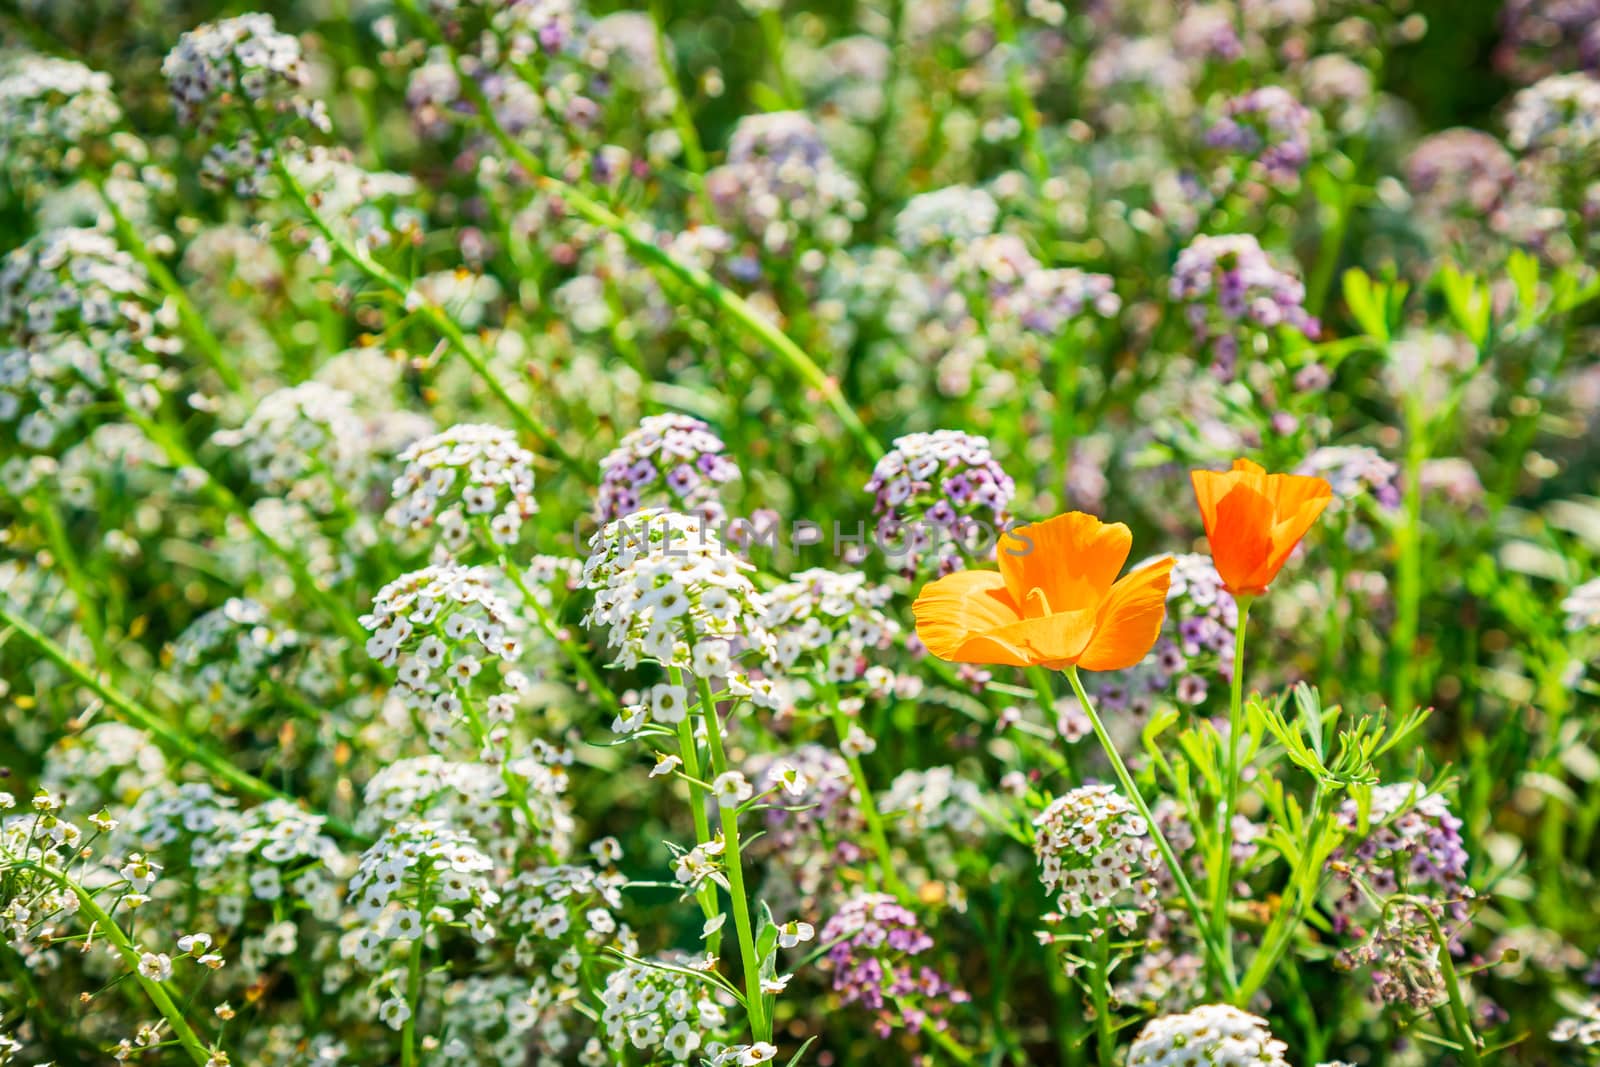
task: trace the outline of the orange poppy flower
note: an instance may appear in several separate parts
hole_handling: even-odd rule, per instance
[[[1331,485],[1320,477],[1270,473],[1249,460],[1239,459],[1228,472],[1191,471],[1191,478],[1216,568],[1226,588],[1238,597],[1264,594],[1293,550],[1332,498]]]
[[[1004,534],[999,542],[999,571],[959,571],[924,586],[913,607],[918,637],[935,657],[956,662],[1044,667],[1058,670],[1075,665],[1097,671],[1124,669],[1138,663],[1152,648],[1162,626],[1173,558],[1164,558],[1116,580],[1132,545],[1127,525],[1106,523],[1086,513],[1072,512]]]

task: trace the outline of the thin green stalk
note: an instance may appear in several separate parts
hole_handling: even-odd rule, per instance
[[[707,845],[712,838],[706,807],[706,796],[696,740],[694,736],[692,718],[686,714],[678,723],[679,756],[682,761],[689,791],[691,814],[698,845]],[[720,912],[714,886],[708,883],[697,894],[704,916],[708,921],[714,919]],[[674,686],[684,689],[682,670],[669,667],[669,678]],[[720,945],[720,933],[708,939],[708,949],[715,955]]]
[[[608,711],[617,714],[621,712],[622,704],[610,687],[601,679],[589,657],[571,638],[564,635],[531,589],[526,584],[518,568],[503,551],[500,555],[501,567],[522,595],[525,604],[531,611],[548,637],[555,642],[593,695],[603,703]]]
[[[460,68],[459,58],[432,21],[420,11],[414,0],[397,0],[436,45],[447,50],[462,85],[492,136],[543,190],[560,199],[586,221],[616,234],[633,254],[649,266],[689,287],[716,309],[728,315],[744,333],[773,352],[818,395],[872,460],[882,457],[883,449],[842,395],[838,385],[794,340],[742,298],[719,283],[705,270],[680,261],[647,236],[641,234],[610,209],[568,183],[544,173],[542,162],[504,129],[476,81]]]
[[[44,864],[26,860],[14,862],[11,866],[33,870],[74,894],[84,914],[90,921],[92,929],[102,933],[117,950],[153,1006],[171,1028],[175,1038],[190,1059],[200,1067],[205,1067],[211,1057],[210,1052],[189,1024],[163,983],[146,976],[139,971],[140,951],[116,922],[101,906],[92,893],[64,872]]]
[[[63,518],[57,505],[55,492],[42,486],[32,494],[32,504],[43,528],[52,554],[63,571],[66,582],[77,602],[75,615],[94,650],[97,665],[104,666],[109,662],[105,640],[104,621],[97,610],[93,610],[92,585],[84,573],[75,549],[68,536]]]
[[[1221,977],[1231,998],[1237,987],[1230,970],[1224,964],[1225,958],[1216,943],[1202,906],[1180,862],[1111,739],[1081,682],[1076,665],[1066,668],[1066,675],[1121,786],[1144,820],[1161,856],[1171,875],[1195,924],[1208,960]]]
[[[771,1021],[767,1018],[749,902],[744,882],[737,809],[719,806],[725,849],[725,867],[744,976],[747,1006],[754,1041],[769,1041],[772,1035]],[[721,734],[721,726],[708,680],[697,677],[700,707],[705,720],[713,775],[720,776],[728,770]]]
[[[889,26],[885,39],[888,50],[888,64],[883,83],[883,103],[871,125],[868,161],[862,173],[866,181],[869,205],[866,217],[876,224],[883,204],[895,200],[890,191],[884,188],[884,182],[880,172],[884,164],[885,152],[893,124],[903,53],[900,41],[904,19],[906,0],[889,0],[888,16]]]
[[[244,105],[258,138],[270,148],[273,172],[296,204],[318,232],[340,256],[377,284],[391,293],[441,335],[452,350],[462,357],[508,411],[521,430],[538,440],[541,446],[561,463],[587,482],[595,482],[594,473],[563,447],[549,428],[517,401],[481,355],[468,342],[460,326],[443,309],[419,296],[409,284],[348,240],[314,206],[304,188],[288,166],[276,143],[269,135],[255,108],[247,101]]]
[[[223,351],[222,346],[183,288],[167,268],[150,250],[137,230],[111,197],[102,179],[96,179],[94,184],[102,202],[111,216],[120,244],[145,270],[155,284],[173,303],[185,333],[216,372],[228,390],[237,393],[243,391],[243,383],[236,369]]]
[[[1240,983],[1233,1003],[1240,1008],[1247,1007],[1272,974],[1287,948],[1307,907],[1315,900],[1320,882],[1323,855],[1322,842],[1332,812],[1326,803],[1326,788],[1319,779],[1314,791],[1307,833],[1300,856],[1278,908],[1261,939],[1260,947]]]
[[[787,68],[785,57],[786,47],[786,35],[780,12],[775,6],[764,6],[758,18],[766,48],[784,105],[790,109],[801,109],[804,105],[803,98]]]
[[[1237,618],[1229,709],[1229,725],[1225,746],[1224,785],[1217,807],[1217,827],[1218,853],[1214,862],[1211,914],[1215,936],[1221,947],[1229,977],[1234,973],[1231,924],[1229,919],[1228,904],[1232,889],[1232,867],[1233,827],[1241,778],[1239,738],[1244,727],[1243,704],[1243,681],[1245,673],[1245,649],[1249,611],[1253,597],[1236,595]]]
[[[1409,398],[1406,405],[1407,443],[1404,471],[1403,519],[1399,532],[1396,583],[1396,616],[1390,651],[1393,683],[1390,707],[1399,714],[1409,713],[1414,707],[1417,669],[1416,658],[1421,592],[1421,567],[1422,509],[1421,468],[1428,451],[1419,402]]]
[[[139,411],[118,393],[118,398],[128,419],[140,428],[147,438],[161,450],[175,467],[200,474],[199,491],[216,506],[236,516],[247,528],[258,542],[289,569],[298,589],[320,605],[331,621],[347,639],[359,644],[366,640],[367,634],[348,603],[326,590],[310,571],[299,553],[280,543],[263,529],[247,506],[203,467],[176,433]]]
[[[1481,1062],[1478,1041],[1471,1022],[1471,1017],[1461,992],[1459,979],[1452,959],[1448,941],[1431,909],[1425,901],[1418,908],[1426,918],[1438,948],[1438,958],[1448,1000],[1449,1013],[1454,1023],[1462,1053],[1469,1067],[1477,1067]]]
[[[88,668],[74,660],[66,650],[26,620],[15,614],[0,599],[0,621],[12,628],[76,681],[96,694],[123,720],[150,733],[159,743],[181,759],[200,765],[244,794],[262,800],[277,799],[299,804],[297,799],[238,769],[231,760],[210,750],[182,733],[151,710],[144,707],[93,675]],[[325,826],[334,834],[346,840],[360,841],[361,837],[340,821],[327,816]]]
[[[422,960],[425,938],[419,934],[413,941],[409,955],[407,974],[407,1000],[410,1012],[402,1026],[402,1067],[417,1067],[416,1029],[421,1007],[422,979],[423,975]],[[426,914],[428,903],[424,900],[419,900],[419,911]]]
[[[1101,931],[1097,940],[1094,972],[1091,978],[1091,996],[1094,1008],[1097,1037],[1097,1059],[1100,1067],[1116,1067],[1116,1048],[1114,1022],[1111,1015],[1109,997],[1110,975],[1110,936],[1108,931]]]
[[[945,1055],[958,1064],[968,1067],[977,1061],[974,1055],[934,1021],[923,1028],[922,1033],[930,1039]],[[904,1008],[903,1003],[896,998],[897,1006]]]
[[[902,900],[906,899],[906,889],[895,868],[892,850],[884,829],[882,819],[859,757],[849,750],[846,742],[850,729],[849,721],[840,708],[837,690],[829,685],[827,692],[829,711],[842,754],[849,768],[861,801],[861,807],[869,838],[877,855],[884,888]]]
[[[1049,179],[1049,166],[1040,144],[1039,135],[1041,124],[1039,114],[1028,92],[1024,77],[1024,71],[1017,55],[1018,47],[1016,27],[1009,0],[996,0],[991,11],[996,37],[1007,50],[1005,61],[1008,90],[1011,97],[1012,108],[1021,125],[1024,166],[1035,185],[1036,196],[1043,200],[1045,187]]]
[[[673,95],[673,120],[683,147],[685,161],[695,193],[704,198],[704,176],[707,170],[707,159],[686,99],[679,86],[667,33],[667,14],[662,0],[650,0],[649,11],[653,23],[656,58]]]

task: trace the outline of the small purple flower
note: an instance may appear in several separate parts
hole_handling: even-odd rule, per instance
[[[1312,112],[1281,87],[1266,86],[1227,100],[1222,106],[1221,114],[1206,132],[1206,145],[1242,157],[1250,162],[1252,169],[1273,184],[1293,186],[1311,157]]]
[[[832,974],[832,987],[844,1005],[859,1005],[877,1013],[878,1034],[887,1037],[898,1025],[918,1033],[927,1026],[942,1030],[947,1024],[943,1016],[950,1006],[969,1001],[968,994],[952,986],[930,967],[912,965],[908,958],[920,955],[933,947],[933,938],[923,930],[918,917],[888,894],[866,893],[850,899],[828,920],[818,938],[821,944],[830,945],[825,957]],[[910,1002],[893,1015],[885,1010],[889,997]]]
[[[726,516],[719,494],[719,485],[739,478],[738,467],[722,455],[724,444],[702,421],[675,413],[647,417],[601,461],[601,482],[596,501],[596,515],[603,522],[627,516],[643,507],[664,504],[717,525]]]

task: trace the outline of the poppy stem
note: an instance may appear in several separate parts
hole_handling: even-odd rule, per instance
[[[1209,962],[1219,972],[1230,998],[1235,990],[1235,981],[1214,936],[1203,909],[1183,868],[1111,739],[1081,682],[1076,665],[1066,667],[1065,673],[1098,741],[1106,755],[1121,786],[1142,817],[1195,923]]]
[[[1218,854],[1213,865],[1215,876],[1211,886],[1213,934],[1221,946],[1230,985],[1235,984],[1233,980],[1234,967],[1231,926],[1228,914],[1228,901],[1231,888],[1234,823],[1241,773],[1238,739],[1243,726],[1243,684],[1248,613],[1253,597],[1236,594],[1237,616],[1230,695],[1228,729],[1224,752],[1225,757],[1223,789],[1217,805],[1217,826]]]

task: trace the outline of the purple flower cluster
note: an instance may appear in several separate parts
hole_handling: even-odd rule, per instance
[[[1286,325],[1314,340],[1320,332],[1319,322],[1304,309],[1305,287],[1299,278],[1274,266],[1253,235],[1199,235],[1179,254],[1170,284],[1170,297],[1187,305],[1185,311],[1188,322],[1211,352],[1220,372],[1230,377],[1239,355],[1241,333],[1249,330],[1270,331]]]
[[[953,265],[958,273],[970,277],[985,289],[990,316],[1015,319],[1027,330],[1051,335],[1087,310],[1103,317],[1114,317],[1122,307],[1111,276],[1089,273],[1073,268],[1045,269],[1015,234],[994,234],[976,238],[958,249]]]
[[[1334,854],[1330,862],[1348,887],[1334,903],[1334,928],[1337,932],[1365,936],[1356,919],[1371,908],[1363,886],[1381,898],[1404,894],[1430,899],[1434,906],[1459,922],[1465,921],[1473,892],[1466,882],[1468,858],[1461,833],[1462,821],[1452,814],[1444,797],[1415,782],[1373,787],[1367,819],[1363,820],[1356,799],[1346,799],[1336,818],[1346,833],[1360,840]]]
[[[717,487],[740,477],[738,466],[723,455],[724,444],[705,423],[688,416],[670,413],[646,417],[601,461],[601,484],[597,493],[596,514],[600,521],[609,522],[637,512],[642,508],[660,505],[719,524],[726,515]]]
[[[1292,185],[1308,162],[1311,151],[1312,112],[1280,86],[1265,86],[1224,101],[1220,115],[1206,132],[1206,146],[1247,158],[1262,177],[1275,184]]]
[[[1405,172],[1410,192],[1417,207],[1426,214],[1443,218],[1486,215],[1499,209],[1515,178],[1515,162],[1509,151],[1492,135],[1470,128],[1451,128],[1432,135],[1421,141],[1406,160]]]
[[[846,902],[826,923],[820,936],[821,943],[829,946],[826,957],[833,974],[832,987],[845,1005],[860,1005],[878,1014],[877,1033],[886,1039],[897,1026],[919,1033],[926,1025],[942,1030],[944,1022],[939,1016],[951,1005],[965,1002],[971,998],[926,966],[916,966],[907,961],[933,947],[933,938],[923,930],[916,915],[887,894],[865,893]],[[892,1013],[886,1006],[893,1001],[898,1010]]]
[[[706,189],[723,224],[752,236],[768,254],[781,255],[791,251],[803,232],[822,244],[841,245],[849,238],[853,220],[862,214],[858,185],[848,172],[835,162],[815,124],[801,112],[777,112],[742,118],[733,131],[725,163],[706,174]]]
[[[1295,470],[1296,474],[1320,476],[1330,483],[1335,497],[1342,501],[1351,501],[1364,494],[1370,494],[1380,506],[1391,510],[1400,504],[1399,468],[1375,449],[1363,446],[1327,446],[1313,451]]]
[[[1496,67],[1513,80],[1525,84],[1560,71],[1579,69],[1600,73],[1600,0],[1507,0],[1501,10],[1502,37],[1495,54]]]
[[[973,544],[975,532],[992,550],[995,532],[1009,519],[1008,508],[1015,491],[1014,480],[994,461],[986,438],[951,430],[909,434],[896,440],[892,449],[877,463],[865,490],[876,495],[874,514],[880,517],[879,538],[888,543],[903,535],[906,545],[904,571],[911,575],[925,558],[936,557],[941,574],[960,569],[964,558],[963,546]]]

